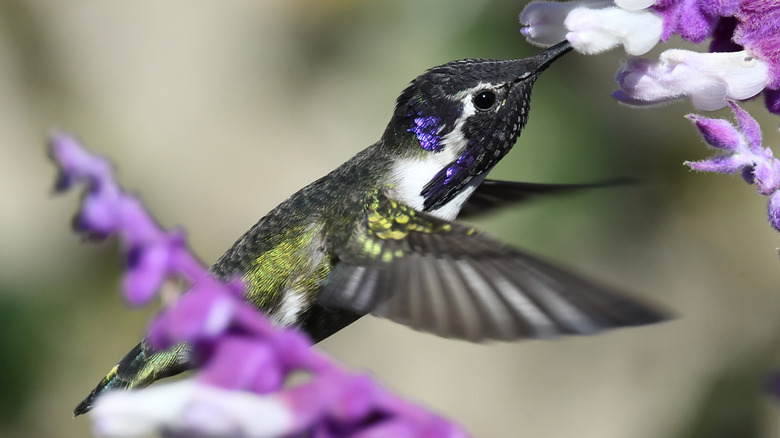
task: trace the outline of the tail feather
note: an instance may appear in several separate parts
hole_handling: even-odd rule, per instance
[[[180,344],[165,350],[154,350],[142,341],[121,359],[109,372],[82,402],[78,404],[74,410],[74,417],[83,414],[92,409],[96,397],[109,390],[141,388],[149,385],[159,379],[180,373],[190,368],[189,363],[190,349],[187,344]]]

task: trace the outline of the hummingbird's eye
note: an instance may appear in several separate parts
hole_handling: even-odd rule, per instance
[[[473,102],[476,108],[483,111],[488,110],[492,108],[496,101],[496,95],[493,91],[484,90],[476,93],[473,98]]]

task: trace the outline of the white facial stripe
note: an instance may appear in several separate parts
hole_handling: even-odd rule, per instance
[[[443,137],[441,142],[442,148],[442,152],[448,151],[454,153],[454,158],[446,163],[448,164],[463,152],[467,144],[467,140],[463,133],[463,126],[468,118],[472,116],[476,113],[476,109],[474,106],[470,91],[467,96],[463,100],[463,111],[460,117],[456,120],[455,125],[452,130]]]
[[[397,161],[392,169],[391,180],[395,187],[394,197],[418,211],[423,211],[424,199],[421,193],[424,187],[443,169],[458,158],[467,146],[467,140],[463,133],[463,127],[469,117],[473,116],[477,111],[473,103],[473,96],[474,92],[486,89],[495,89],[496,85],[489,83],[481,83],[476,86],[464,91],[461,98],[463,111],[457,120],[452,130],[443,137],[441,142],[442,148],[439,152],[426,153],[422,158],[410,158]],[[471,181],[454,197],[450,201],[429,213],[444,220],[453,220],[460,211],[463,205],[479,183],[486,177],[487,171]]]
[[[477,111],[473,102],[473,97],[475,92],[488,89],[495,90],[500,87],[490,83],[481,82],[476,86],[464,91],[461,100],[463,107],[463,112],[457,120],[453,129],[443,137],[441,144],[443,150],[452,149],[456,150],[458,157],[463,151],[468,143],[463,133],[463,126],[468,118],[474,115]],[[506,103],[503,98],[502,103],[499,107]]]
[[[394,165],[391,174],[391,181],[395,186],[395,190],[394,197],[402,202],[419,211],[422,211],[424,199],[421,195],[423,187],[437,175],[443,168],[456,159],[458,155],[451,150],[454,148],[446,148],[437,153],[429,153],[423,158],[410,158],[398,160]]]

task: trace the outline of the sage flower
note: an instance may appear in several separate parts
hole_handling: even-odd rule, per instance
[[[531,2],[521,14],[520,21],[527,26],[522,32],[530,42],[548,46],[565,38],[581,53],[594,54],[622,45],[629,55],[640,55],[676,34],[689,42],[700,43],[710,39],[709,54],[672,48],[662,53],[657,60],[630,58],[620,66],[616,76],[619,88],[613,95],[620,102],[635,106],[655,105],[687,97],[697,109],[708,110],[723,108],[731,100],[746,100],[764,92],[767,109],[780,115],[780,3],[755,0],[626,0],[620,1],[587,0],[569,3]]]

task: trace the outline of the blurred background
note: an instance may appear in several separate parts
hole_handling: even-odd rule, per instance
[[[154,309],[127,310],[116,292],[121,265],[115,243],[87,244],[71,233],[68,223],[77,206],[78,196],[52,197],[54,170],[43,152],[47,133],[56,126],[77,133],[89,147],[113,158],[126,188],[138,192],[165,227],[184,226],[194,249],[207,263],[216,260],[242,233],[279,202],[377,140],[390,117],[395,98],[411,79],[434,65],[465,57],[517,58],[538,52],[521,37],[517,17],[525,2],[480,0],[374,1],[343,0],[191,1],[5,0],[0,3],[0,349],[0,437],[88,437],[89,419],[71,419],[71,410],[140,338]],[[780,293],[778,289],[778,235],[766,223],[765,200],[737,177],[692,174],[681,163],[708,154],[695,129],[681,116],[693,110],[688,103],[641,111],[619,106],[609,95],[621,50],[597,58],[571,54],[555,64],[537,81],[529,123],[516,147],[491,175],[496,178],[541,182],[594,182],[627,176],[642,180],[638,185],[599,189],[540,201],[480,219],[478,225],[499,238],[670,308],[679,318],[661,325],[613,332],[595,337],[480,345],[444,340],[368,316],[321,345],[347,365],[370,373],[394,390],[452,419],[478,437],[598,437],[603,438],[780,437],[780,407],[764,391],[767,374],[780,366]],[[768,116],[759,101],[745,105],[760,120],[767,145],[780,145],[777,119]]]

